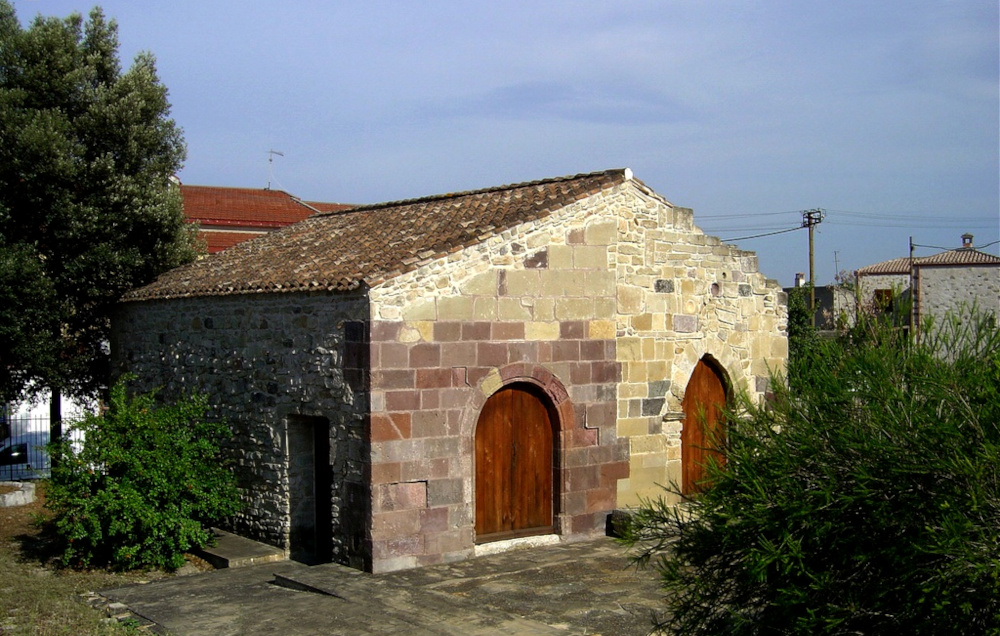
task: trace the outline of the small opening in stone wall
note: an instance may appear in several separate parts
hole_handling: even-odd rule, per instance
[[[720,287],[718,283],[713,283],[711,287],[711,293],[713,297],[718,297],[720,294]]]

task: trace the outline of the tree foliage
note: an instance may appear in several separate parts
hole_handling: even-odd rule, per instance
[[[153,395],[127,396],[125,378],[112,387],[109,409],[102,415],[89,414],[75,427],[84,433],[82,445],[77,449],[67,439],[50,445],[52,454],[60,460],[54,462],[46,504],[54,513],[52,522],[65,566],[108,566],[123,570],[151,567],[176,568],[183,564],[185,551],[208,544],[211,538],[209,524],[234,514],[240,507],[234,476],[220,459],[219,442],[231,433],[225,425],[205,420],[206,398],[196,395],[172,405],[158,405]]]
[[[808,381],[791,390],[779,390],[775,402],[764,407],[746,402],[733,414],[726,442],[727,464],[709,468],[714,487],[677,508],[660,501],[645,502],[626,530],[638,562],[658,568],[667,592],[668,611],[661,626],[676,634],[1000,634],[1000,399],[1000,336],[992,316],[968,315],[946,321],[916,344],[905,331],[880,320],[865,320],[839,340],[820,340],[812,350]]]
[[[63,19],[38,17],[23,29],[10,2],[0,0],[0,401],[17,399],[46,386],[81,396],[91,395],[107,382],[108,315],[115,302],[128,289],[151,281],[158,273],[194,258],[195,244],[183,218],[179,191],[168,180],[180,169],[185,153],[181,131],[169,117],[167,91],[157,76],[152,55],[139,54],[129,70],[122,72],[118,57],[117,25],[96,8],[85,22],[78,13]]]

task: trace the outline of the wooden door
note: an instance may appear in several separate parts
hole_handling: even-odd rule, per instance
[[[682,452],[682,481],[681,486],[683,494],[693,494],[705,487],[705,463],[711,458],[720,463],[725,461],[724,455],[717,450],[725,441],[724,418],[724,410],[726,403],[726,388],[721,374],[703,359],[698,362],[686,387],[683,401],[684,421],[681,438]]]
[[[476,523],[476,539],[479,543],[520,536],[551,533],[552,529],[554,452],[552,418],[542,399],[522,387],[510,386],[502,389],[488,399],[480,414],[475,433]]]

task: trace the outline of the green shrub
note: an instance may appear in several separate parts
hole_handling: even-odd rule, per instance
[[[714,487],[676,507],[661,500],[644,502],[625,531],[637,562],[657,568],[667,591],[667,612],[660,627],[676,634],[1000,634],[1000,334],[989,316],[949,320],[918,344],[883,323],[864,321],[844,339],[815,343],[806,379],[793,392],[780,390],[774,403],[762,407],[743,401],[732,415],[726,443],[727,464],[709,468]]]
[[[173,569],[183,564],[185,551],[208,544],[211,538],[209,523],[234,514],[240,506],[233,476],[220,460],[218,441],[230,431],[223,425],[205,420],[206,397],[196,395],[172,405],[159,405],[152,395],[128,397],[124,379],[111,390],[109,407],[104,415],[89,415],[75,427],[85,435],[79,450],[66,441],[51,445],[54,461],[46,505],[54,512],[52,524],[60,544],[64,566],[108,566],[123,570],[152,567]]]

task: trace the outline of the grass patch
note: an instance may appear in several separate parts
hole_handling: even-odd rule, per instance
[[[36,490],[36,502],[23,506],[0,508],[0,634],[41,636],[72,635],[120,635],[137,633],[134,625],[102,623],[103,615],[82,602],[81,596],[87,592],[163,578],[169,575],[160,571],[119,573],[102,570],[72,570],[56,566],[58,556],[52,553],[49,541],[36,521],[48,518],[48,511],[44,508],[45,490],[43,481]]]

